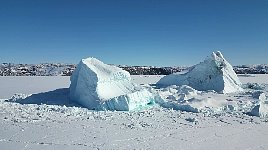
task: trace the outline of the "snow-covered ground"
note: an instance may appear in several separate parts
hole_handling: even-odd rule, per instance
[[[110,149],[268,149],[268,123],[267,119],[249,115],[242,111],[231,111],[234,109],[245,110],[250,108],[256,99],[253,94],[257,94],[261,90],[267,94],[268,75],[238,75],[241,82],[245,85],[246,83],[259,83],[262,89],[249,89],[241,93],[230,94],[202,93],[203,98],[212,99],[213,105],[222,106],[226,111],[212,112],[202,110],[198,113],[174,110],[178,108],[173,103],[180,95],[183,88],[175,86],[159,89],[155,89],[164,99],[166,96],[170,105],[156,106],[138,112],[102,111],[94,111],[83,108],[69,101],[68,97],[70,80],[69,82],[69,77],[0,77],[0,149]],[[156,86],[154,85],[162,76],[131,76],[134,83],[140,84],[149,89]],[[187,91],[184,96],[188,104],[197,108],[201,108],[202,104],[194,101],[188,101],[195,93],[186,87]],[[13,95],[16,93],[23,93],[24,95]],[[194,98],[201,100],[200,95]],[[256,88],[255,84],[250,87]],[[28,94],[34,94],[29,97]],[[20,99],[25,96],[25,99]]]
[[[34,94],[42,92],[45,92],[61,88],[68,88],[70,84],[70,77],[68,76],[0,76],[0,99],[5,99],[10,98],[13,94],[18,93],[30,94],[34,93]],[[266,74],[256,74],[252,75],[238,75],[238,76],[240,80],[243,84],[250,82],[248,83],[263,83],[268,84],[268,75]],[[154,84],[161,79],[164,75],[131,75],[132,81],[138,84]]]
[[[68,76],[0,76],[0,98],[5,99],[10,98],[13,94],[17,93],[30,94],[51,91],[49,90],[54,90],[60,88],[68,88],[70,84],[70,77]]]

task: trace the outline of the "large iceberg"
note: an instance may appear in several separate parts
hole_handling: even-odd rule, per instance
[[[203,91],[209,90],[213,90],[220,93],[230,93],[240,91],[242,90],[241,85],[241,83],[238,78],[232,67],[224,58],[222,54],[219,51],[215,53],[213,52],[210,57],[208,57],[202,62],[190,68],[188,71],[184,72],[171,74],[164,77],[157,82],[158,85],[162,85],[166,86],[171,85],[188,85],[194,88],[195,89]]]
[[[73,73],[71,77],[70,94],[71,100],[75,101],[84,106],[90,109],[103,110],[118,110],[127,111],[139,109],[143,108],[155,102],[154,101],[152,93],[142,87],[131,82],[131,78],[129,73],[115,66],[107,65],[100,61],[95,58],[88,58],[86,59],[82,59]]]

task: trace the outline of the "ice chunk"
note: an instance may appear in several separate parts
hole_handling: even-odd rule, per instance
[[[171,85],[188,85],[194,88],[195,89],[203,91],[209,90],[213,90],[220,93],[230,93],[240,91],[242,91],[241,84],[238,77],[237,76],[232,67],[224,58],[222,54],[219,51],[215,53],[213,52],[211,56],[206,59],[202,62],[190,68],[187,72],[171,74],[164,77],[157,82],[158,85],[162,85],[166,86]]]
[[[265,94],[263,93],[261,93],[259,97],[259,104],[255,106],[249,114],[251,115],[258,116],[262,118],[268,118],[268,99],[267,99]]]
[[[260,100],[259,115],[259,116],[263,118],[268,117],[268,101],[265,94],[263,94],[265,93],[261,94],[259,98]]]
[[[90,109],[107,110],[123,110],[127,111],[141,108],[153,103],[153,95],[148,91],[140,86],[135,84],[131,82],[131,78],[129,73],[115,66],[108,65],[94,58],[89,58],[85,59],[82,59],[73,73],[71,77],[70,94],[71,99]]]

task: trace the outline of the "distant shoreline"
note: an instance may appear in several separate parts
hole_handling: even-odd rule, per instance
[[[19,64],[7,63],[4,63],[0,64],[0,76],[71,76],[72,73],[76,67],[76,65],[74,64],[53,63],[31,64]],[[176,72],[180,72],[185,70],[189,67],[185,66],[173,67],[166,67],[144,66],[133,66],[119,65],[117,66],[127,71],[132,75],[168,75]],[[245,65],[233,66],[234,70],[237,74],[268,74],[268,64],[262,64],[260,65]]]

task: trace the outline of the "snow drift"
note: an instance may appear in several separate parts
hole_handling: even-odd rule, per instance
[[[206,59],[202,62],[192,67],[186,72],[177,73],[165,76],[157,82],[158,85],[162,85],[166,86],[173,85],[188,85],[194,88],[195,89],[203,91],[209,90],[213,90],[220,93],[230,93],[240,91],[242,90],[241,85],[241,83],[238,78],[231,65],[224,58],[222,54],[219,51],[215,53],[213,52],[211,56]]]
[[[115,66],[108,65],[94,58],[89,58],[85,59],[82,59],[73,73],[71,77],[70,94],[71,99],[90,109],[105,110],[125,110],[123,111],[133,110],[145,107],[150,104],[154,103],[153,96],[150,92],[140,86],[135,84],[131,82],[131,78],[129,73]]]

